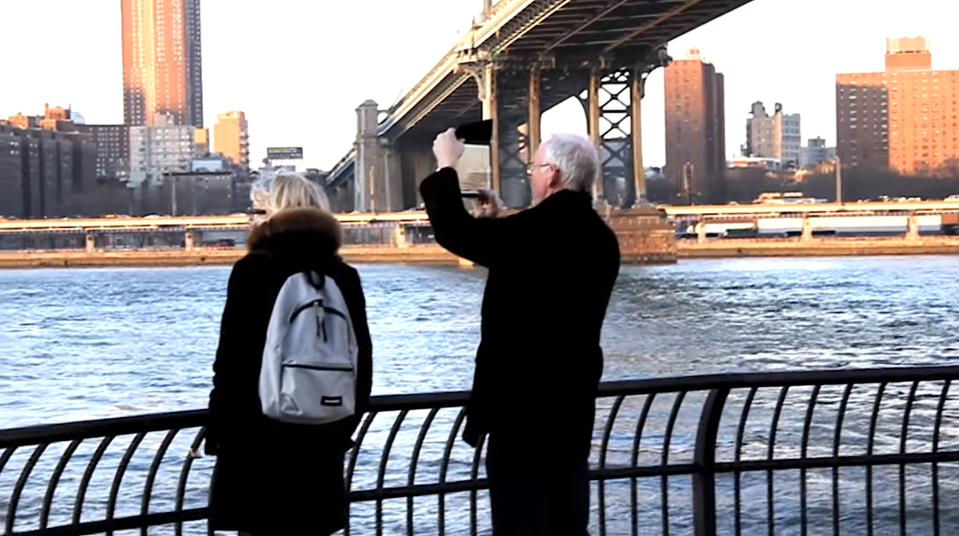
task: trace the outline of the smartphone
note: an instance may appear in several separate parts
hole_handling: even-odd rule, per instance
[[[456,167],[461,191],[464,198],[477,198],[481,190],[490,190],[491,174],[490,149],[488,145],[478,145],[466,144],[462,157]]]

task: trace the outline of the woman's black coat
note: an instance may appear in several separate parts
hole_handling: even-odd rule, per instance
[[[218,456],[211,492],[211,523],[215,529],[281,534],[330,534],[345,526],[347,506],[343,472],[344,453],[352,446],[351,437],[369,401],[372,382],[372,346],[365,308],[365,299],[357,271],[343,262],[337,253],[342,241],[339,223],[331,214],[316,209],[304,208],[280,212],[252,230],[247,242],[249,253],[236,263],[231,273],[214,369],[214,386],[209,402],[210,416],[206,440],[206,453]],[[258,380],[268,324],[278,292],[289,276],[305,270],[320,271],[335,280],[345,299],[359,345],[359,371],[356,415],[348,420],[321,426],[290,425],[267,419],[262,413],[258,391]]]

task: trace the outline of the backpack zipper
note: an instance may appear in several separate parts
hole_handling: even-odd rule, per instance
[[[290,317],[289,321],[291,324],[299,314],[305,310],[314,307],[322,306],[325,313],[331,313],[344,319],[348,318],[344,313],[334,308],[324,306],[323,301],[318,299],[301,305],[294,310]]]
[[[348,366],[323,366],[300,364],[284,364],[283,367],[294,368],[298,368],[321,371],[333,371],[352,372],[354,369]]]
[[[323,308],[321,302],[313,302],[314,311],[317,324],[317,336],[322,338],[324,342],[327,342],[327,335],[325,327],[325,319],[322,318]]]

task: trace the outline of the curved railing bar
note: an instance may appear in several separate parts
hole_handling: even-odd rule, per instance
[[[446,483],[447,474],[453,447],[461,426],[466,414],[466,407],[464,406],[457,415],[447,440],[441,462],[438,483],[442,485]],[[438,532],[440,536],[445,535],[445,493],[438,493]]]
[[[661,462],[660,467],[669,467],[669,462],[670,448],[674,427],[687,392],[685,391],[679,391],[676,395],[668,420],[663,439],[663,450],[661,454]],[[661,476],[661,495],[662,499],[661,508],[663,527],[663,536],[669,536],[669,525],[668,476]]]
[[[194,459],[201,457],[199,450],[202,443],[206,436],[206,427],[201,427],[195,436],[190,448],[190,451],[184,460],[178,479],[174,510],[178,514],[183,512],[187,483]],[[179,520],[175,525],[175,536],[182,536],[183,532],[183,524]]]
[[[478,515],[477,498],[478,490],[475,488],[470,490],[470,532],[471,536],[476,536],[478,531]],[[480,462],[482,458],[482,453],[486,440],[486,435],[482,434],[478,440],[477,446],[474,450],[474,455],[471,470],[471,480],[478,483],[478,477]]]
[[[440,409],[438,408],[431,409],[420,428],[420,431],[416,440],[412,454],[409,467],[407,480],[408,486],[414,486],[416,471],[423,445],[434,420]],[[414,498],[411,496],[407,498],[407,534],[412,536],[414,527],[413,517],[414,507]]]
[[[833,442],[833,459],[838,460],[840,456],[840,450],[842,443],[842,432],[846,411],[852,390],[856,384],[854,383],[849,383],[844,390],[837,412]],[[839,483],[839,467],[835,466],[832,470],[833,512],[833,534],[839,534],[840,528],[839,524],[840,516]]]
[[[156,453],[149,469],[147,477],[144,484],[143,497],[141,503],[141,515],[147,515],[149,512],[149,506],[156,477],[156,475],[159,470],[162,460],[180,429],[175,428],[168,431],[161,443]],[[141,527],[141,536],[148,536],[147,527]]]
[[[87,465],[78,488],[77,496],[74,503],[74,507],[72,523],[75,527],[81,523],[82,513],[86,492],[93,474],[106,450],[115,438],[112,434],[102,439]]]
[[[887,382],[883,381],[879,385],[876,395],[870,421],[869,430],[869,434],[867,442],[867,456],[872,456],[874,452],[875,436],[878,419],[882,401]],[[872,465],[866,466],[866,498],[867,536],[873,536],[874,531],[873,514],[873,501],[872,484],[873,476]]]
[[[945,404],[951,385],[951,380],[946,380],[943,384],[937,408],[933,436],[932,450],[933,454],[938,454],[939,450],[939,445],[940,433]],[[934,536],[940,536],[940,523],[939,498],[938,471],[938,463],[934,461],[931,468],[932,490]]]
[[[775,458],[775,449],[779,424],[783,406],[788,395],[789,387],[785,385],[781,388],[770,424],[769,441],[767,449],[767,460],[772,462]],[[775,524],[774,483],[772,470],[767,471],[767,510],[768,522],[767,524],[769,536],[773,536],[775,532]]]
[[[10,497],[7,511],[6,526],[6,534],[13,534],[14,530],[16,511],[22,492],[33,470],[43,453],[50,444],[45,443],[40,443],[34,450],[21,472]]]
[[[821,386],[817,384],[814,387],[809,399],[803,425],[801,449],[801,458],[807,458],[808,446],[811,426]],[[801,527],[801,536],[807,536],[808,532],[807,495],[807,471],[803,468],[800,472],[800,505]]]
[[[631,455],[631,468],[637,468],[640,451],[642,435],[656,394],[647,395],[637,421]],[[631,515],[632,535],[637,536],[639,523],[638,516],[638,482],[636,478],[631,478]]]
[[[394,442],[403,422],[408,414],[408,410],[402,410],[395,419],[388,436],[382,452],[377,475],[376,488],[376,492],[382,492],[384,487],[385,478],[389,457]],[[376,519],[377,535],[382,534],[382,515],[383,499],[379,498],[376,502],[376,508],[375,513]]]
[[[123,478],[132,458],[140,444],[147,434],[147,432],[141,432],[136,435],[128,446],[120,462],[115,474],[107,504],[107,514],[106,519],[108,522],[114,519],[116,504]],[[112,536],[113,531],[109,531],[106,536]]]
[[[745,436],[745,431],[752,404],[759,389],[753,386],[749,391],[743,405],[740,415],[737,431],[734,455],[734,463],[738,465],[741,461],[742,453],[742,448]],[[734,474],[734,529],[737,536],[741,536],[741,472],[737,470]]]
[[[912,383],[904,409],[902,424],[900,435],[900,445],[899,452],[902,456],[906,453],[910,419],[912,410],[919,384],[917,381]],[[905,464],[900,464],[899,469],[899,503],[900,509],[899,518],[900,534],[905,536],[906,532],[906,495],[905,472]]]
[[[361,449],[364,440],[370,428],[373,421],[378,414],[376,411],[370,411],[367,415],[362,424],[356,440],[351,452],[349,459],[345,484],[348,491],[352,491],[353,479],[359,453]],[[348,523],[344,530],[344,536],[349,536],[351,532],[350,524]],[[347,505],[347,515],[349,517],[350,503],[348,500]]]
[[[602,438],[599,456],[599,469],[606,469],[606,460],[610,437],[617,417],[621,407],[625,399],[625,395],[620,395],[616,397],[608,415]],[[599,532],[600,536],[605,536],[606,532],[605,499],[605,480],[598,481],[598,500]]]
[[[42,504],[40,516],[40,530],[45,530],[48,525],[50,511],[57,487],[63,472],[70,459],[83,440],[77,439],[70,442],[70,443],[61,456],[48,483],[47,489]]]

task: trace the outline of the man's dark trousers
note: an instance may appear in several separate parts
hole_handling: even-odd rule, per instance
[[[511,459],[509,453],[496,444],[496,438],[492,436],[487,452],[486,467],[489,481],[494,536],[587,536],[590,494],[588,460],[546,465]]]

